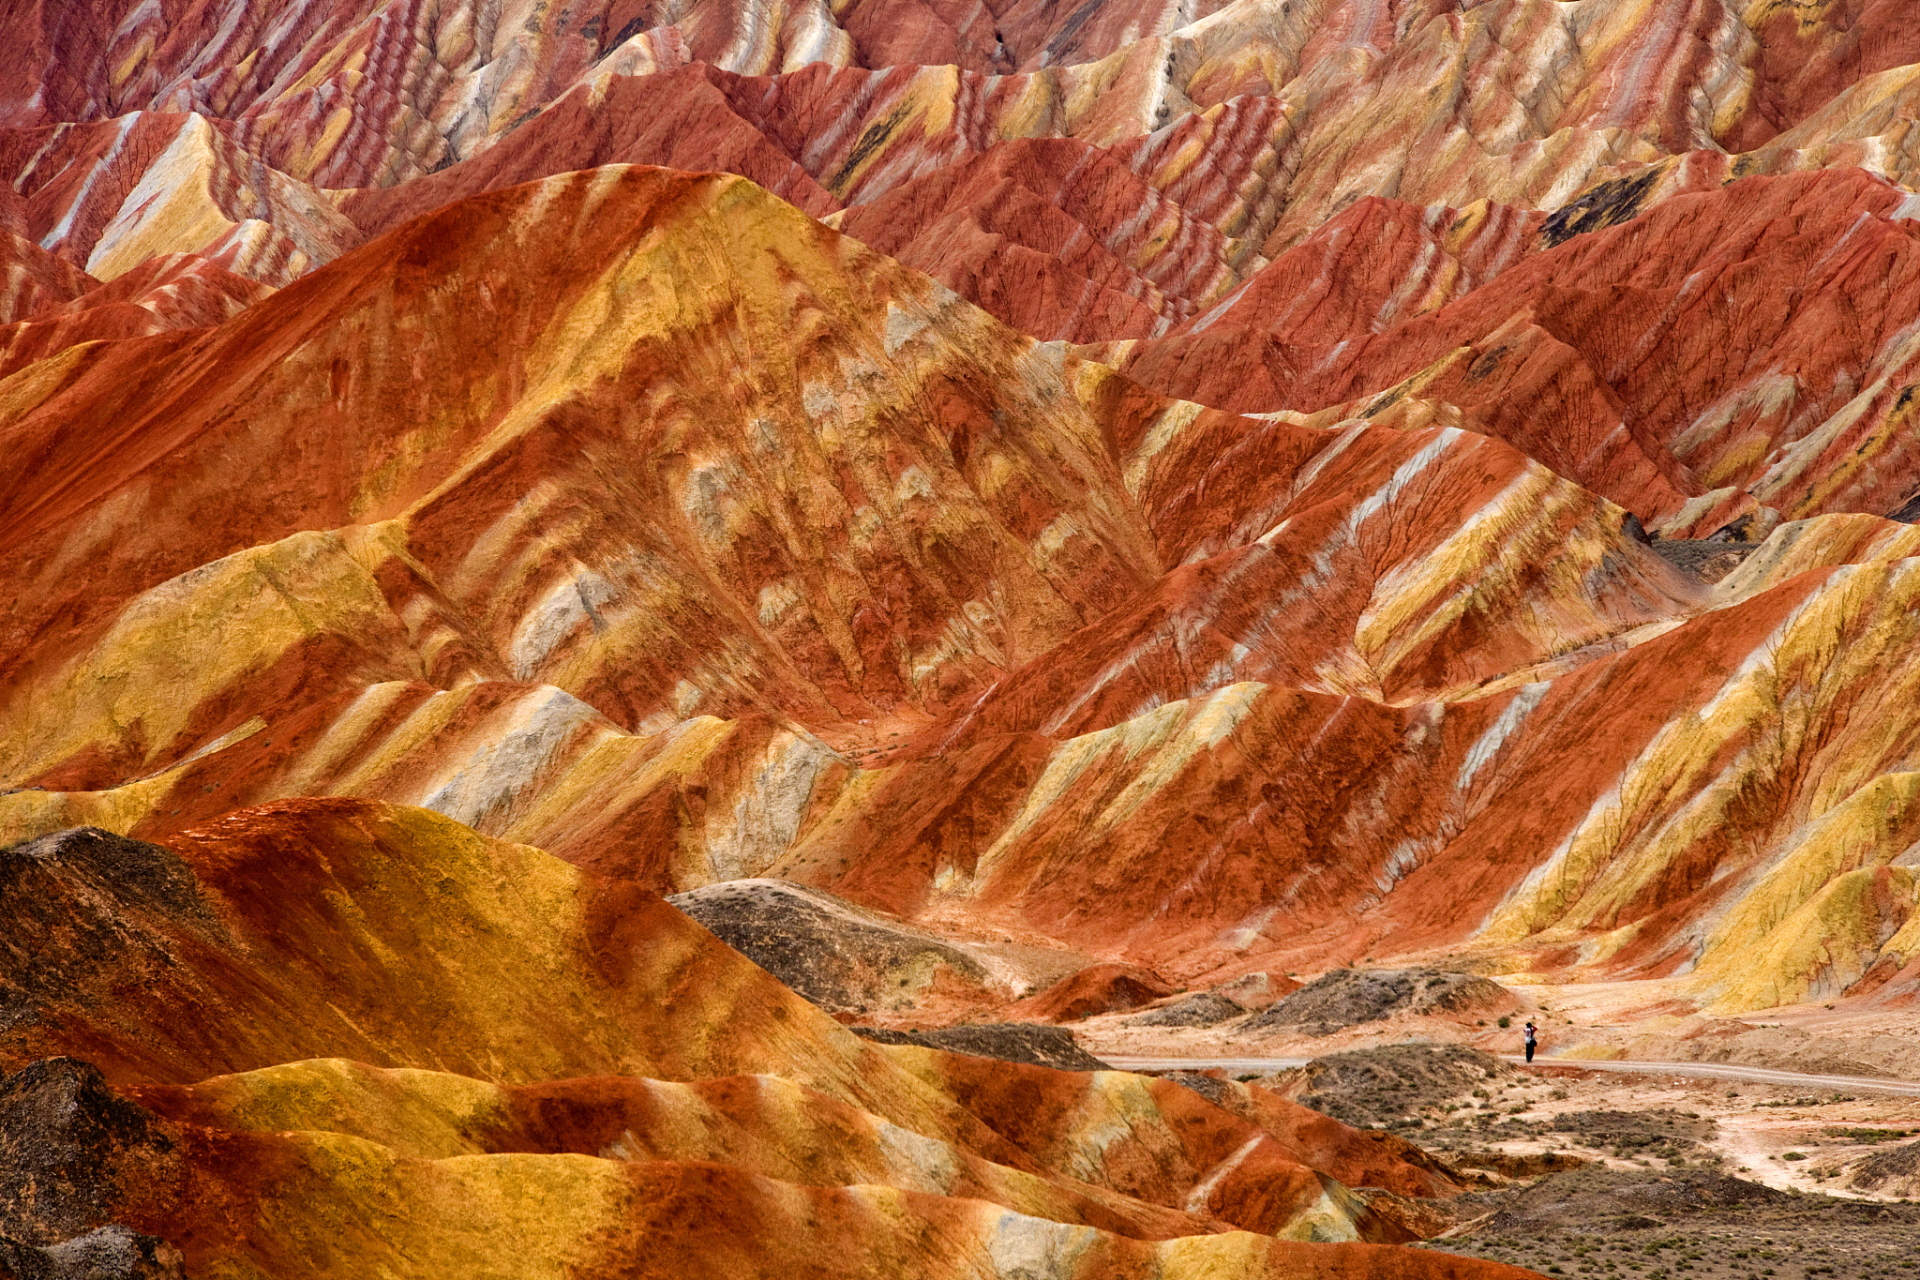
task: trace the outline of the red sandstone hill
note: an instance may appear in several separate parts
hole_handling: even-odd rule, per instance
[[[1431,0],[963,6],[940,0],[766,3],[35,3],[1,12],[0,401],[0,1068],[0,1143],[48,1143],[52,1115],[88,1118],[86,1185],[0,1230],[37,1248],[117,1220],[198,1273],[1488,1276],[1498,1267],[1390,1248],[1410,1223],[1354,1190],[1450,1196],[1444,1169],[1252,1090],[1228,1106],[1125,1072],[1074,1074],[860,1041],[656,898],[741,878],[782,877],[935,935],[1074,958],[1031,991],[1001,971],[909,973],[888,1012],[998,1006],[1061,1019],[1189,985],[1435,952],[1529,981],[1634,981],[1672,1010],[1758,1011],[1805,1000],[1896,1007],[1919,993],[1919,459],[1912,442],[1920,359],[1920,20],[1894,0],[1807,7]]]

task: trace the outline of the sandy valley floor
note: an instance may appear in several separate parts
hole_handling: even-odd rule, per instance
[[[1403,1012],[1343,1027],[1143,1026],[1139,1015],[1106,1015],[1076,1026],[1080,1042],[1101,1058],[1221,1060],[1220,1073],[1255,1079],[1345,1120],[1396,1131],[1481,1180],[1483,1187],[1451,1206],[1453,1225],[1428,1247],[1521,1263],[1553,1276],[1688,1277],[1901,1277],[1920,1273],[1920,1087],[1898,1092],[1835,1076],[1920,1081],[1920,1017],[1905,1011],[1837,1011],[1810,1005],[1737,1021],[1662,1010],[1658,989],[1644,983],[1512,990],[1509,1005],[1416,1015]],[[1582,1065],[1624,1059],[1797,1072],[1822,1080],[1711,1079]],[[1491,1056],[1519,1051],[1519,1027],[1530,1017],[1540,1026],[1544,1055],[1531,1067]],[[1306,1063],[1274,1070],[1270,1060]]]

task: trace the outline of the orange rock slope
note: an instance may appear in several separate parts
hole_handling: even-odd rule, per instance
[[[1823,517],[1774,531],[1787,561],[1709,586],[1660,557],[1630,515],[1501,442],[1435,416],[1378,422],[1282,414],[1252,420],[1157,397],[1109,370],[1031,341],[741,180],[611,167],[477,197],[389,234],[205,334],[77,347],[9,379],[11,453],[29,461],[5,492],[7,715],[5,820],[17,835],[87,822],[159,834],[274,796],[336,792],[415,802],[663,891],[741,876],[784,874],[911,915],[955,908],[1191,976],[1226,965],[1364,957],[1388,933],[1404,945],[1537,946],[1560,936],[1601,938],[1582,960],[1646,974],[1754,941],[1717,932],[1750,899],[1762,939],[1797,937],[1793,912],[1838,911],[1867,943],[1840,968],[1798,950],[1771,979],[1784,992],[1903,964],[1900,896],[1814,901],[1900,852],[1831,865],[1789,891],[1769,870],[1793,858],[1809,822],[1901,765],[1907,711],[1895,691],[1906,616],[1901,538],[1829,539]],[[1783,756],[1781,703],[1805,707],[1808,748]]]
[[[903,974],[895,1015],[952,1000],[1058,1018],[1251,975],[1437,955],[1523,981],[1646,980],[1665,1008],[1744,1013],[1808,1000],[1907,1003],[1920,991],[1916,364],[1920,364],[1919,21],[1894,0],[1818,5],[1521,0],[965,7],[941,2],[106,5],[37,0],[0,16],[0,509],[0,838],[11,914],[0,1038],[24,1134],[71,1095],[118,1133],[89,1197],[0,1229],[41,1248],[114,1220],[202,1274],[544,1272],[1492,1275],[1478,1264],[1371,1249],[1406,1233],[1379,1195],[1449,1195],[1446,1172],[1267,1099],[863,1044],[655,898],[747,877],[787,879],[974,947],[1039,947],[1053,967]]]

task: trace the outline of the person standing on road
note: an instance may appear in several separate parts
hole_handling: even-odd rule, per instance
[[[1525,1024],[1524,1033],[1525,1059],[1530,1064],[1534,1058],[1537,1042],[1537,1033],[1535,1025],[1531,1020]]]

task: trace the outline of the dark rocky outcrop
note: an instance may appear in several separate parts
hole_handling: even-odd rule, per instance
[[[1081,1071],[1108,1070],[1107,1064],[1083,1050],[1069,1031],[1059,1027],[1011,1023],[961,1026],[929,1030],[904,1031],[854,1026],[849,1029],[868,1040],[887,1045],[911,1045],[1062,1070]]]
[[[822,891],[774,880],[724,881],[667,898],[668,902],[814,1004],[830,1010],[863,1010],[893,1003],[927,985],[942,967],[967,984],[984,983],[987,973],[972,956],[938,938]]]
[[[185,1280],[181,1254],[166,1242],[115,1223],[43,1249],[0,1235],[0,1280]]]
[[[1131,1019],[1132,1024],[1147,1026],[1190,1027],[1212,1026],[1246,1014],[1246,1009],[1234,1000],[1216,992],[1201,992],[1192,994],[1144,1012]]]
[[[180,1256],[170,1245],[114,1221],[135,1181],[147,1189],[166,1181],[173,1144],[149,1112],[113,1093],[94,1066],[73,1058],[55,1058],[34,1063],[0,1080],[0,1276],[28,1280],[158,1280],[182,1275]]]
[[[1787,1204],[1793,1197],[1761,1184],[1705,1169],[1675,1170],[1653,1178],[1638,1170],[1617,1170],[1589,1166],[1556,1174],[1523,1191],[1486,1196],[1487,1201],[1500,1206],[1492,1217],[1475,1228],[1480,1234],[1491,1235],[1581,1224],[1611,1223],[1628,1230],[1656,1226],[1675,1217],[1709,1210]],[[1471,1211],[1471,1203],[1462,1206],[1462,1211]]]
[[[1604,229],[1630,220],[1637,216],[1661,175],[1663,169],[1656,166],[1636,175],[1603,181],[1550,215],[1542,225],[1540,235],[1543,245],[1550,247],[1559,245],[1576,236]]]
[[[0,934],[0,1034],[31,1023],[51,1004],[91,1005],[109,999],[116,986],[141,980],[151,968],[175,969],[175,943],[182,930],[209,937],[222,929],[202,897],[192,871],[171,849],[89,827],[56,832],[0,850],[0,916],[8,925]]]
[[[1335,970],[1279,1000],[1247,1025],[1249,1030],[1295,1028],[1320,1036],[1353,1025],[1380,1020],[1399,1013],[1458,1013],[1511,1006],[1514,1002],[1510,993],[1498,984],[1479,976],[1428,969],[1400,970]]]
[[[113,1094],[96,1068],[71,1057],[38,1061],[0,1080],[0,1232],[33,1245],[55,1244],[107,1223],[113,1216],[123,1177],[137,1169],[149,1170],[171,1145],[146,1110]]]

